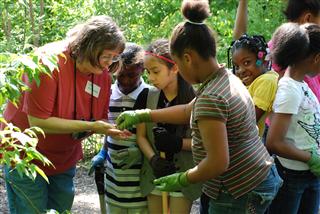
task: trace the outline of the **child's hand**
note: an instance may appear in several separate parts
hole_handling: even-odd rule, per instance
[[[176,173],[163,177],[154,180],[154,184],[155,184],[157,189],[161,191],[172,192],[181,190],[182,188],[187,186],[190,184],[187,178],[187,171],[185,172]]]
[[[99,153],[92,158],[91,161],[91,167],[90,167],[88,175],[92,175],[96,167],[101,166],[102,168],[107,157],[107,151],[103,148],[105,147],[102,147]]]
[[[143,109],[139,110],[131,111],[126,111],[121,113],[116,120],[117,127],[120,129],[132,128],[133,125],[140,123],[147,122],[151,122],[151,118],[150,114],[151,110],[149,109]]]
[[[157,154],[155,154],[150,160],[150,164],[152,168],[154,176],[157,178],[171,174],[175,172],[176,170],[175,166],[173,161],[169,161],[163,158],[162,158]]]
[[[310,170],[315,176],[320,177],[320,157],[318,153],[317,154],[317,149],[313,149],[311,152],[311,157],[309,161],[307,163],[310,168]]]
[[[129,168],[140,161],[141,163],[142,158],[142,154],[140,150],[140,149],[135,146],[131,146],[131,147],[124,149],[119,150],[111,153],[111,157],[116,160],[120,162],[116,163],[124,170]]]

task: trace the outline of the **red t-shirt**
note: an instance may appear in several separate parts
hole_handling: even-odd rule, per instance
[[[76,71],[76,75],[74,75],[74,61],[70,56],[65,47],[61,47],[65,57],[59,56],[59,71],[53,70],[52,77],[45,74],[40,75],[40,83],[39,88],[34,81],[30,85],[31,91],[23,94],[20,105],[16,108],[11,104],[8,105],[4,115],[6,120],[24,128],[28,123],[27,118],[27,114],[38,118],[46,119],[50,117],[57,117],[67,119],[74,119],[74,104],[76,107],[76,119],[90,120],[91,108],[91,100],[92,102],[92,115],[94,120],[106,119],[108,111],[111,82],[110,74],[106,71],[100,75],[86,75]],[[55,168],[39,165],[47,175],[51,175],[60,173],[76,165],[77,161],[83,157],[81,144],[81,140],[73,140],[70,134],[46,134],[45,138],[39,135],[39,142],[37,146],[38,151],[47,157],[53,164]],[[91,85],[86,85],[93,80],[94,86],[94,96],[91,95]],[[76,104],[74,102],[74,85],[76,77]],[[58,45],[63,43],[56,43]]]

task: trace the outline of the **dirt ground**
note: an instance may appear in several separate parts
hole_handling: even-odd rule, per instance
[[[87,175],[87,169],[81,166],[77,167],[76,179],[74,179],[76,192],[74,203],[71,212],[75,214],[100,214],[99,203],[99,199],[94,181],[94,177],[92,175],[91,177]],[[0,178],[0,214],[7,214],[9,213],[8,209],[8,205],[6,195],[5,185],[3,179]],[[191,213],[194,214],[199,213],[198,208],[199,210],[199,203],[197,200],[193,205]],[[0,175],[1,173],[1,167],[0,169]]]

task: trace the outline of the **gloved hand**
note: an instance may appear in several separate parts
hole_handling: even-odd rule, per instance
[[[91,166],[89,170],[89,175],[93,175],[92,174],[97,166],[103,166],[103,165],[105,161],[107,156],[107,152],[104,148],[103,146],[100,151],[97,155],[92,158],[91,162]]]
[[[150,160],[150,164],[153,170],[153,173],[156,178],[162,177],[173,173],[176,171],[174,163],[171,161],[165,160],[167,159],[162,158],[157,154],[155,154]]]
[[[142,154],[140,150],[140,149],[135,146],[131,146],[131,147],[124,149],[119,150],[111,153],[111,157],[116,160],[121,161],[117,164],[124,170],[129,168],[133,165],[137,163],[142,160]]]
[[[163,177],[154,180],[154,184],[155,184],[157,189],[161,191],[172,192],[181,190],[182,188],[187,186],[190,184],[187,178],[187,171],[185,172],[176,173]]]
[[[154,127],[153,130],[154,135],[155,145],[158,151],[161,151],[167,153],[177,153],[181,151],[183,143],[183,139],[182,138],[171,133],[166,130],[165,128],[161,127]]]
[[[313,149],[311,152],[311,157],[309,161],[307,163],[310,169],[310,170],[315,176],[320,177],[320,157],[317,152],[317,149]]]
[[[126,111],[121,113],[116,120],[117,128],[121,130],[129,128],[132,128],[133,125],[140,123],[147,122],[151,122],[151,118],[150,114],[151,110],[149,109],[142,109],[140,110],[130,111]]]

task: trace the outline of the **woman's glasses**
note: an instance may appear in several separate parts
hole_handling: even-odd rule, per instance
[[[109,55],[101,55],[99,58],[101,61],[108,62],[112,61],[112,63],[117,62],[121,59],[121,56],[119,55],[115,56]]]

